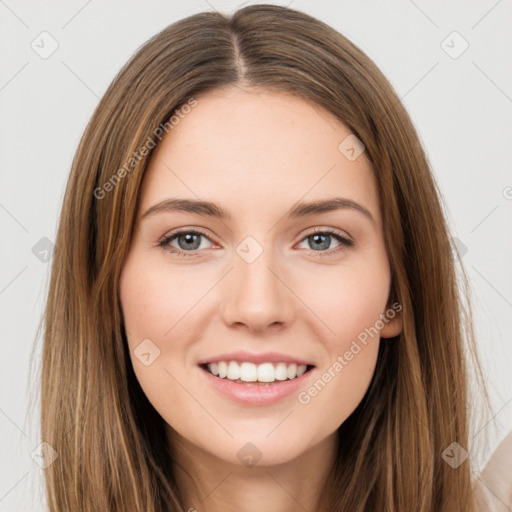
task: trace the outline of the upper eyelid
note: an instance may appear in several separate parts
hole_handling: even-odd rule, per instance
[[[338,235],[351,241],[353,241],[353,237],[347,232],[344,230],[339,229],[335,228],[329,228],[323,227],[317,228],[319,227],[313,227],[315,228],[310,228],[311,230],[306,233],[302,238],[313,235],[311,234],[322,233],[333,233]]]

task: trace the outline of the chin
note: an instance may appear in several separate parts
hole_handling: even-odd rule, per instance
[[[290,436],[284,429],[280,436],[275,432],[266,437],[270,431],[252,436],[242,433],[238,436],[233,433],[234,438],[210,447],[205,447],[211,454],[227,463],[247,468],[273,466],[289,463],[300,456],[307,448],[307,444],[294,436]]]

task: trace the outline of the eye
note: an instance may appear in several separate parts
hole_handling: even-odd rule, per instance
[[[204,248],[201,243],[201,237],[210,240],[208,236],[199,230],[180,230],[170,235],[166,235],[158,244],[158,246],[170,252],[179,256],[196,256],[195,251],[197,251]],[[176,241],[178,247],[171,245],[172,241]]]
[[[170,252],[179,256],[197,256],[197,251],[205,248],[201,242],[201,239],[211,240],[205,233],[197,229],[180,230],[164,237],[158,242],[158,246]],[[324,230],[316,229],[306,236],[301,243],[305,241],[310,242],[313,248],[309,251],[316,253],[320,256],[328,256],[354,246],[354,242],[346,237],[335,231],[327,229]],[[339,245],[333,249],[328,247],[331,245],[332,239],[336,240]],[[177,243],[178,247],[172,245],[173,241]]]
[[[318,253],[319,256],[326,256],[334,254],[332,253],[337,253],[353,246],[354,242],[346,237],[335,231],[331,230],[326,230],[316,229],[302,240],[308,242],[313,247],[310,251]],[[329,249],[332,239],[335,239],[339,245],[333,249]],[[322,249],[328,249],[327,251]]]

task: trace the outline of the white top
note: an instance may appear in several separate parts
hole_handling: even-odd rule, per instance
[[[500,444],[489,460],[486,466],[477,478],[475,488],[479,507],[478,510],[482,512],[512,512],[512,432],[510,432]]]

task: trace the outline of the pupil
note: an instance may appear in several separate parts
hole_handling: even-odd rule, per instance
[[[183,235],[179,238],[187,240],[186,241],[186,247],[190,249],[191,248],[195,249],[199,247],[200,244],[197,244],[197,239],[199,239],[199,236],[195,234],[190,233],[188,234]],[[192,247],[195,243],[197,246]],[[195,236],[196,240],[193,240]]]
[[[324,240],[323,244],[320,240],[320,248],[325,249],[327,249],[329,245],[328,240],[329,236],[324,234],[314,234],[312,236],[315,241],[316,244],[319,240],[319,238],[323,238]],[[319,245],[317,245],[317,247],[318,249]]]

